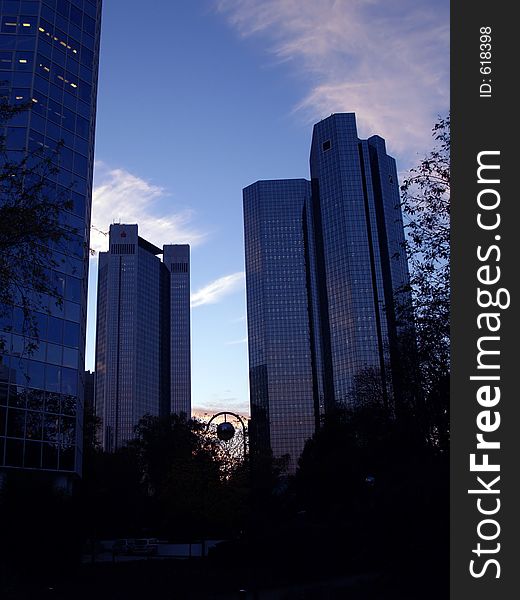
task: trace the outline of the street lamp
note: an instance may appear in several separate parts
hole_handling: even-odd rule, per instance
[[[218,424],[216,432],[218,439],[225,442],[229,442],[235,435],[235,428],[232,423],[227,420],[228,416],[232,417],[241,424],[243,435],[243,452],[244,462],[247,458],[247,431],[246,426],[242,418],[238,414],[227,411],[223,411],[215,414],[208,422],[206,428],[208,430],[214,420],[218,417],[224,416],[224,421]]]

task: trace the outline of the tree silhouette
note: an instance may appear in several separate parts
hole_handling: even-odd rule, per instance
[[[403,322],[414,320],[418,365],[425,404],[429,439],[438,446],[446,447],[449,435],[449,416],[448,412],[450,359],[450,174],[450,115],[438,120],[432,131],[436,145],[402,183],[402,205],[407,233],[406,247],[410,268],[410,285],[413,301],[413,315],[406,311],[398,315]]]
[[[135,452],[146,493],[155,501],[160,518],[159,528],[167,537],[174,538],[194,539],[218,534],[232,526],[239,511],[235,490],[224,469],[217,438],[207,435],[205,423],[197,419],[189,419],[185,414],[172,414],[161,417],[145,415],[135,429],[136,439],[128,445]]]

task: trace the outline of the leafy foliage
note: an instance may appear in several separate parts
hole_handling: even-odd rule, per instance
[[[204,422],[181,415],[172,414],[165,416],[144,415],[136,428],[136,439],[114,453],[101,452],[90,441],[86,455],[83,488],[84,503],[99,517],[88,525],[91,537],[116,535],[123,537],[151,532],[160,537],[185,541],[199,539],[204,537],[233,535],[240,530],[244,512],[248,480],[243,464],[232,474],[223,463],[217,439],[208,433]]]
[[[401,314],[402,319],[414,319],[420,374],[431,436],[440,444],[444,444],[447,440],[449,426],[448,421],[448,394],[450,366],[450,153],[450,116],[438,120],[433,129],[433,136],[436,144],[432,151],[412,170],[402,186],[402,206],[406,222],[407,235],[406,246],[410,268],[410,284],[413,300],[413,315]]]
[[[305,517],[304,531],[317,531],[323,548],[335,547],[336,551],[326,561],[338,560],[338,565],[358,563],[373,568],[389,568],[395,559],[395,569],[414,560],[420,553],[420,561],[430,569],[448,550],[448,511],[449,505],[447,456],[427,444],[416,423],[397,419],[387,409],[371,406],[355,410],[341,409],[326,419],[323,425],[305,446],[294,481],[293,488],[298,509]]]
[[[157,417],[150,415],[145,415],[139,422],[135,430],[136,438],[130,445],[136,452],[144,482],[152,494],[159,493],[169,477],[171,469],[176,465],[183,463],[191,464],[195,460],[202,457],[211,459],[209,442],[200,435],[205,427],[203,423],[195,419],[188,419],[185,414],[179,415],[172,414],[162,417]]]

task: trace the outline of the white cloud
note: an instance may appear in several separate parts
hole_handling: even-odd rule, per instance
[[[206,235],[192,226],[193,211],[189,209],[174,211],[160,211],[156,203],[169,195],[164,188],[153,184],[123,169],[111,169],[101,162],[96,162],[95,183],[93,194],[91,248],[97,252],[108,250],[107,233],[112,222],[138,223],[140,235],[158,246],[171,243],[189,243],[194,246],[202,241]]]
[[[221,277],[211,282],[191,295],[191,306],[195,307],[207,304],[213,304],[218,302],[225,296],[244,288],[245,280],[245,276],[244,272],[239,272]]]
[[[365,137],[376,133],[386,138],[391,151],[403,154],[406,161],[414,161],[417,151],[421,154],[431,146],[431,129],[438,115],[447,111],[449,103],[449,1],[432,2],[427,0],[301,0],[216,0],[216,9],[227,15],[231,24],[244,37],[255,35],[267,37],[270,48],[277,60],[291,63],[309,85],[309,91],[295,109],[305,115],[310,123],[336,112],[356,112],[361,136]]]

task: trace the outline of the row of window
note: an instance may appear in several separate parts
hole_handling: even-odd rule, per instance
[[[83,11],[94,19],[96,15],[96,8],[97,4],[96,0],[43,0],[43,5],[51,9],[56,10],[57,14],[74,22],[77,17],[74,17],[75,11]],[[0,7],[4,13],[38,15],[42,2],[35,0],[0,0]]]
[[[53,316],[38,312],[33,312],[32,319],[37,331],[38,339],[43,342],[47,341],[56,344],[67,346],[73,348],[79,348],[80,342],[80,328],[78,322],[74,322]],[[0,313],[0,331],[0,339],[5,340],[5,344],[10,344],[9,334],[22,335],[29,333],[27,320],[22,309],[16,306],[12,311],[2,309]]]
[[[72,136],[72,140],[65,142],[64,137],[65,132],[57,126],[50,123],[45,128],[46,120],[33,115],[31,126],[35,128],[30,130],[28,137],[27,132],[27,127],[8,127],[0,130],[0,135],[5,136],[5,146],[11,153],[22,152],[28,149],[33,155],[32,164],[41,163],[42,153],[52,159],[53,163],[74,172],[74,177],[69,173],[47,173],[47,179],[52,182],[57,182],[62,186],[69,189],[73,188],[78,194],[86,194],[86,179],[88,175],[89,164],[85,155],[88,151],[88,142]],[[11,160],[15,161],[23,157],[12,153]],[[36,131],[41,127],[42,133]],[[42,136],[44,130],[47,137]],[[58,147],[61,141],[62,147]]]
[[[16,14],[37,15],[39,14],[40,2],[35,0],[3,0],[3,2],[0,0],[0,8],[3,14]]]
[[[35,360],[46,362],[50,364],[72,368],[78,368],[79,353],[78,349],[71,348],[51,343],[41,341],[35,342],[31,345],[29,340],[17,335],[11,335],[11,347],[5,346],[5,351],[9,353],[13,357],[29,357]]]
[[[51,62],[71,73],[72,75],[90,83],[93,79],[94,53],[86,47],[78,45],[79,50],[64,43],[64,46],[70,48],[70,53],[65,54],[62,44],[57,41],[53,44],[45,38],[39,38],[38,45],[38,54],[43,62]],[[36,37],[18,34],[17,35],[0,35],[0,50],[4,52],[11,52],[18,51],[21,56],[11,57],[11,61],[5,60],[3,66],[3,70],[9,70],[13,69],[31,71],[35,60],[25,61],[28,57],[21,54],[27,51],[34,56],[36,44]]]
[[[86,67],[92,68],[94,57],[94,38],[73,26],[67,28],[71,35],[67,35],[58,29],[53,27],[42,19],[38,25],[36,17],[28,16],[2,16],[0,23],[0,33],[5,34],[15,34],[2,36],[2,47],[14,49],[15,45],[19,49],[34,49],[35,41],[35,34],[39,33],[39,50],[49,58],[54,47],[53,59],[64,67],[66,59],[77,61]],[[15,37],[22,36],[24,40],[15,39]],[[83,41],[82,45],[79,40]]]
[[[40,114],[46,117],[49,106],[59,115],[52,119],[57,123],[62,124],[66,121],[73,125],[66,128],[74,131],[76,126],[76,117],[72,117],[72,113],[76,114],[89,121],[91,113],[90,97],[84,102],[70,93],[64,93],[63,87],[53,84],[37,75],[34,80],[34,90],[32,94],[30,90],[33,83],[31,73],[7,71],[0,75],[0,96],[13,103],[27,105],[32,99],[32,114]],[[57,104],[48,104],[48,98]],[[63,108],[67,108],[69,112],[64,111]],[[23,114],[28,114],[25,110]]]
[[[42,469],[68,471],[74,471],[75,451],[75,447],[60,449],[55,443],[26,441],[0,437],[0,463],[7,467],[20,467]]]
[[[173,273],[188,273],[189,271],[189,264],[187,263],[171,263],[170,268],[170,272]]]
[[[77,398],[73,396],[68,396],[55,393],[44,392],[43,390],[27,389],[22,389],[15,386],[8,387],[7,385],[0,383],[0,405],[21,409],[27,409],[31,411],[39,411],[56,415],[75,416],[77,412]]]
[[[28,358],[49,363],[50,364],[77,369],[79,357],[79,350],[76,348],[69,348],[69,347],[24,337],[19,335],[6,333],[0,334],[3,341],[3,351],[15,357]]]
[[[29,130],[28,149],[32,152],[38,153],[42,151],[47,154],[51,153],[53,164],[58,165],[75,172],[78,178],[75,187],[77,192],[86,194],[86,179],[89,174],[88,169],[89,165],[87,161],[88,147],[88,142],[71,134],[34,114],[31,117],[31,125],[34,129]],[[51,174],[46,178],[52,181],[59,181],[59,174],[55,175]],[[84,158],[83,162],[77,155],[79,154]],[[60,185],[69,188],[65,183]],[[79,171],[81,166],[84,171]]]
[[[93,37],[95,34],[95,20],[86,14],[78,7],[68,2],[58,2],[56,6],[56,16],[60,16],[70,21],[72,24],[85,31]],[[88,11],[95,17],[94,11],[90,10]],[[45,14],[45,11],[41,12]]]
[[[11,16],[5,15],[1,17],[0,26],[0,32],[9,34],[34,35],[36,34],[37,26],[37,17],[29,15],[25,16]]]
[[[38,361],[21,358],[13,356],[3,355],[1,358],[1,382],[18,386],[44,390],[50,392],[55,392],[74,396],[77,395],[78,371],[75,369],[42,363]]]
[[[74,189],[77,193],[81,191],[86,192],[86,183],[85,179],[88,173],[88,166],[87,159],[83,156],[77,153],[73,153],[70,149],[64,147],[58,151],[59,164],[61,168],[55,173],[49,174],[49,178],[56,182],[61,186],[70,190]],[[44,156],[48,156],[51,151],[46,139],[42,135],[32,131],[29,137],[29,144],[27,144],[27,130],[24,128],[16,128],[8,127],[4,131],[0,130],[0,136],[3,132],[5,136],[5,146],[10,153],[9,156],[12,160],[16,160],[18,153],[22,153],[24,149],[28,148],[32,155],[35,164],[40,163]],[[83,228],[84,224],[77,222],[76,228]],[[80,216],[84,219],[84,211]]]
[[[0,51],[12,51],[16,50],[25,51],[35,51],[36,39],[34,36],[29,36],[19,35],[15,36],[9,35],[0,35]]]
[[[31,102],[31,113],[43,116],[43,118],[72,132],[87,140],[90,132],[90,106],[80,101],[73,110],[62,104],[61,99],[58,101],[49,98],[40,92],[36,90],[31,94],[30,89],[24,88],[13,88],[10,90],[4,87],[0,91],[0,96],[6,100],[19,105],[26,105]],[[80,116],[78,108],[86,115],[86,117]],[[12,126],[19,123],[11,121]],[[0,52],[0,59],[5,53]],[[60,132],[56,131],[59,137]],[[52,89],[56,89],[54,85]]]
[[[111,244],[110,249],[111,254],[135,254],[135,244],[115,243],[117,244]],[[130,270],[130,265],[124,265],[122,268],[123,271]]]
[[[72,417],[60,416],[52,414],[22,410],[15,408],[6,408],[0,407],[0,436],[7,435],[8,437],[35,440],[51,441],[59,444],[63,447],[69,447],[75,444],[75,433],[76,419]]]
[[[54,122],[64,125],[66,120],[68,124],[67,129],[74,130],[78,128],[77,119],[82,117],[72,117],[72,111],[77,112],[76,98],[87,103],[84,112],[88,118],[90,111],[89,105],[92,94],[92,86],[72,76],[61,68],[54,68],[50,79],[50,68],[40,62],[41,67],[37,67],[37,74],[42,75],[41,79],[37,76],[34,82],[34,93],[32,99],[33,104],[32,108],[36,113],[50,118]],[[0,76],[2,83],[2,96],[7,96],[7,87],[10,82],[15,90],[14,100],[18,103],[23,103],[24,97],[18,90],[30,87],[32,82],[32,67],[30,53],[23,53],[17,52],[16,65],[24,68],[29,73],[10,72]],[[0,52],[0,59],[4,61],[0,69],[8,70],[13,52]],[[88,121],[83,128],[77,133],[88,139]],[[52,89],[51,95],[57,96],[54,105],[41,96],[48,96]],[[55,104],[61,104],[63,98],[63,104],[70,106],[69,112],[65,114],[61,106]],[[70,93],[62,96],[62,89]],[[26,61],[23,63],[17,64],[20,61]],[[49,81],[52,85],[49,90]],[[26,55],[27,59],[20,56]],[[81,103],[78,107],[83,108]],[[48,73],[45,68],[49,68]],[[37,105],[42,102],[41,106]]]
[[[84,48],[91,51],[94,49],[95,29],[91,20],[87,17],[87,27],[79,27],[74,23],[70,21],[68,22],[44,8],[41,13],[41,17],[38,26],[39,39],[45,40],[65,53],[76,55],[81,54]],[[86,60],[84,64],[89,64]]]
[[[43,3],[56,10],[57,14],[66,18],[70,18],[70,13],[74,7],[78,7],[79,9],[83,9],[86,13],[92,17],[96,17],[96,8],[99,0],[43,0]]]

